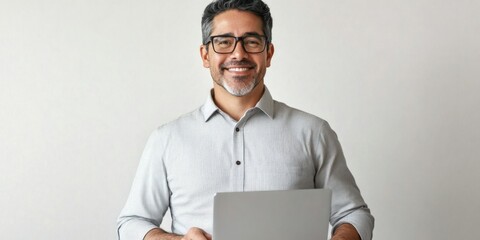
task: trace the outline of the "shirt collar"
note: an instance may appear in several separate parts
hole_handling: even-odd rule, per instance
[[[265,85],[265,90],[263,95],[262,97],[256,105],[256,109],[257,108],[261,110],[271,119],[273,119],[274,115],[274,101],[267,87]]]
[[[265,85],[265,90],[261,98],[256,105],[255,108],[257,108],[264,112],[270,119],[273,119],[274,115],[274,101],[267,87]],[[206,122],[216,113],[220,111],[220,110],[216,105],[213,100],[212,93],[213,95],[213,91],[212,89],[205,103],[202,107],[202,111],[204,118],[205,122]]]
[[[205,103],[202,107],[202,111],[204,118],[205,122],[209,120],[213,114],[219,111],[219,109],[216,105],[213,100],[213,89],[212,89]]]

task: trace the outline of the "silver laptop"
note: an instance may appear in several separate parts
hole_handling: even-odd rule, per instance
[[[214,240],[253,240],[257,239],[268,240],[292,240],[296,239],[307,240],[327,240],[328,235],[331,201],[331,191],[326,189],[308,189],[306,190],[268,191],[254,192],[245,192],[217,193],[214,198],[213,237]]]

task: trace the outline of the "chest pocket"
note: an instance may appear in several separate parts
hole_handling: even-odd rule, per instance
[[[287,158],[289,159],[281,158],[271,159],[249,163],[246,163],[245,176],[245,190],[250,191],[277,190],[304,189],[314,187],[315,170],[311,160],[303,158],[299,158],[299,156],[293,157]]]

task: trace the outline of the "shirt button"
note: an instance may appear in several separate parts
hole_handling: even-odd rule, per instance
[[[241,131],[240,130],[238,127],[234,130],[237,132]]]
[[[236,164],[239,165],[241,164],[241,161],[236,161]]]

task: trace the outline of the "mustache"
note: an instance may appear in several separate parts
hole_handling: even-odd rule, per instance
[[[244,59],[243,60],[237,61],[233,60],[225,63],[220,66],[222,69],[227,68],[231,66],[241,66],[252,67],[256,67],[256,64],[248,60]]]

